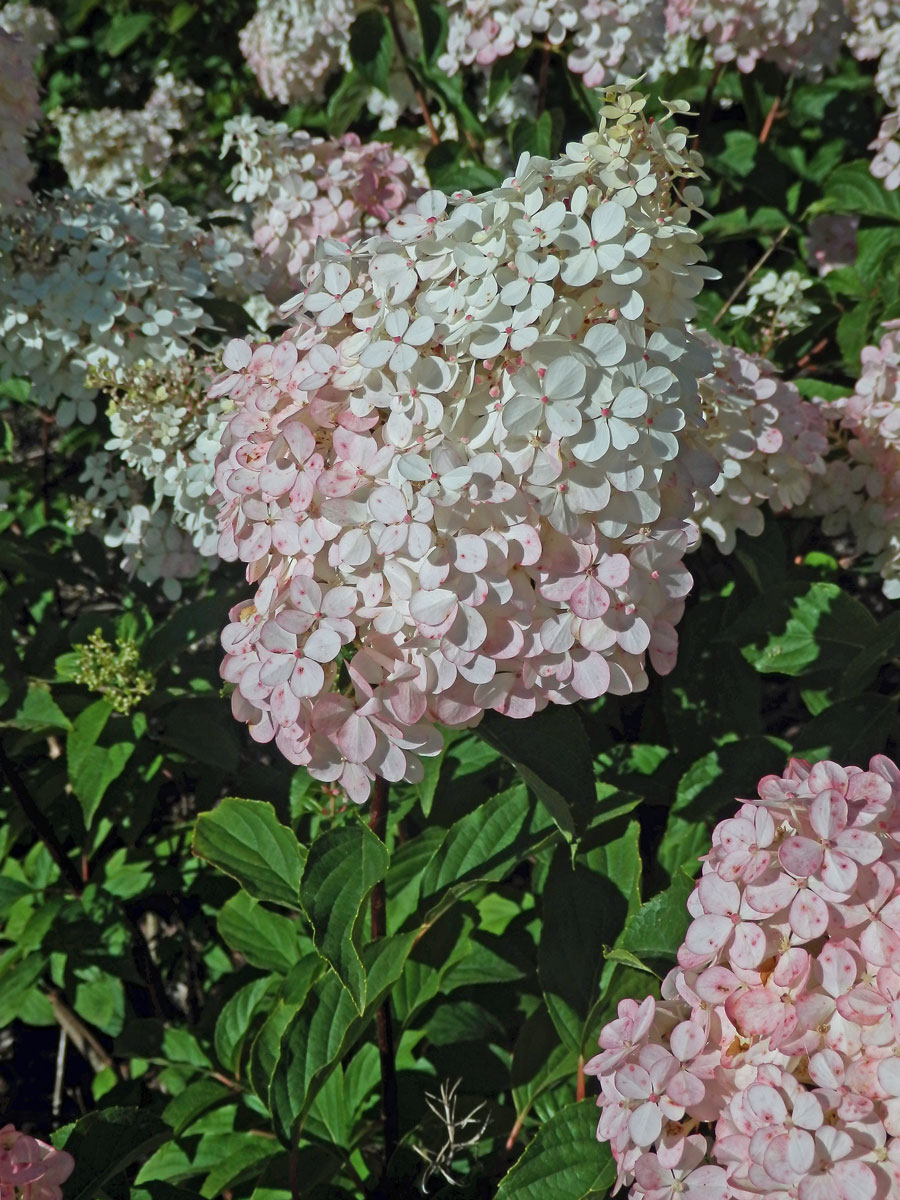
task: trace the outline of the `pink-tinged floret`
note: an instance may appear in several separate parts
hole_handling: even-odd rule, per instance
[[[662,1200],[684,1192],[728,1200],[770,1195],[782,1200],[873,1200],[895,1196],[900,1176],[900,882],[900,770],[884,756],[875,756],[867,769],[793,760],[782,775],[761,779],[756,801],[742,801],[737,815],[719,823],[688,906],[692,918],[676,966],[662,984],[662,999],[626,1000],[600,1035],[601,1051],[584,1068],[600,1082],[598,1138],[609,1141],[618,1167],[618,1186],[630,1187],[632,1200]]]

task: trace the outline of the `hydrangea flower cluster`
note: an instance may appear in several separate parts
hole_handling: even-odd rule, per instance
[[[490,66],[493,62],[537,41],[565,49],[569,69],[582,76],[587,87],[596,87],[618,76],[648,74],[651,78],[658,74],[666,46],[665,0],[589,0],[581,4],[566,0],[450,0],[447,47],[439,65],[449,74],[454,74],[464,65]]]
[[[897,1000],[900,995],[900,768],[877,755],[867,769],[792,760],[782,776],[768,776],[759,783],[758,800],[741,802],[736,816],[719,824],[688,907],[692,920],[678,953],[678,966],[664,980],[661,1000],[624,1000],[600,1036],[601,1052],[584,1067],[601,1081],[599,1137],[610,1142],[618,1168],[618,1186],[631,1185],[631,1200],[673,1200],[678,1193],[701,1200],[744,1200],[761,1194],[809,1200],[868,1200],[896,1195],[900,1186],[900,1072]]]
[[[823,277],[832,271],[852,265],[856,260],[858,251],[857,234],[860,218],[854,214],[824,213],[814,218],[809,225],[806,247],[807,263]]]
[[[118,108],[59,110],[51,115],[60,132],[59,156],[73,187],[89,186],[92,192],[99,195],[109,195],[124,187],[133,191],[156,180],[162,175],[173,153],[174,143],[173,133],[184,129],[186,109],[203,94],[193,83],[177,81],[171,72],[165,72],[155,79],[153,91],[142,109],[126,111]]]
[[[357,0],[259,0],[254,17],[238,34],[241,51],[266,97],[284,104],[321,100],[327,76],[336,68],[350,69],[349,31],[358,7]]]
[[[354,252],[333,241],[321,243],[306,289],[287,309],[301,311],[298,323],[276,344],[231,343],[224,358],[229,371],[209,393],[234,401],[216,474],[221,506],[220,557],[244,561],[256,594],[234,606],[225,634],[223,677],[234,686],[233,711],[258,741],[274,740],[285,756],[362,801],[376,773],[393,780],[421,778],[420,756],[441,748],[435,724],[475,724],[487,708],[522,718],[547,705],[646,686],[645,659],[664,672],[674,664],[677,623],[691,579],[682,565],[692,499],[673,483],[679,429],[697,413],[697,379],[709,369],[708,353],[686,328],[708,269],[688,219],[702,197],[688,181],[701,171],[682,128],[644,121],[638,96],[610,92],[599,132],[569,146],[558,161],[522,156],[514,178],[482,196],[429,194]]]
[[[233,168],[231,190],[235,199],[252,205],[254,241],[261,252],[268,282],[267,291],[271,298],[285,299],[296,291],[320,236],[352,244],[364,235],[377,232],[421,194],[413,164],[387,144],[378,142],[363,144],[355,133],[331,140],[290,131],[286,125],[244,115],[226,122],[222,156],[235,146],[240,158]]]
[[[161,364],[183,356],[196,332],[214,324],[202,304],[218,296],[241,296],[254,285],[252,247],[243,247],[238,231],[206,230],[183,209],[156,195],[134,201],[98,198],[83,190],[73,193],[53,192],[45,202],[29,204],[8,214],[0,226],[0,376],[19,375],[31,379],[42,403],[55,409],[60,426],[94,420],[94,390],[85,383],[88,368],[104,363],[119,371],[147,358]]]
[[[752,317],[759,330],[766,348],[770,348],[774,343],[794,330],[804,328],[809,322],[809,318],[821,312],[817,305],[804,297],[803,293],[813,286],[813,280],[793,269],[789,269],[780,274],[773,270],[767,270],[749,286],[746,303],[731,305],[731,315],[735,317]]]
[[[892,110],[883,117],[877,136],[869,145],[869,149],[875,152],[870,164],[871,173],[877,178],[883,179],[885,189],[893,191],[900,187],[900,111]]]
[[[18,1130],[10,1123],[0,1129],[0,1200],[62,1200],[61,1184],[69,1178],[75,1166],[72,1156]]]
[[[666,19],[670,35],[686,34],[693,39],[705,39],[710,45],[716,62],[734,62],[741,72],[751,72],[759,60],[773,62],[786,73],[817,77],[835,64],[849,26],[843,0],[707,0],[667,0]]]
[[[833,536],[850,533],[856,553],[875,555],[874,565],[883,577],[883,590],[889,598],[900,598],[900,321],[885,322],[885,333],[878,347],[865,347],[861,353],[862,373],[851,396],[821,405],[831,420],[831,436],[837,452],[828,463],[825,474],[814,480],[809,506],[822,520],[823,531]]]
[[[123,567],[148,584],[162,578],[164,594],[174,599],[180,594],[179,580],[194,577],[205,563],[214,564],[218,537],[215,510],[209,499],[213,487],[215,460],[220,448],[226,401],[207,401],[205,392],[214,373],[210,358],[191,355],[161,365],[147,360],[118,370],[103,366],[91,370],[87,381],[110,397],[108,414],[112,436],[104,447],[113,454],[89,466],[93,502],[89,522],[108,545],[123,549]],[[117,481],[123,478],[122,464],[129,469],[127,490],[118,488]],[[146,481],[152,485],[152,499],[146,500]]]
[[[35,129],[41,119],[37,82],[34,75],[34,60],[56,32],[54,20],[44,9],[18,4],[9,4],[0,9],[0,211],[29,198],[28,184],[33,172],[25,147],[25,137]]]
[[[720,472],[710,488],[697,489],[694,519],[703,532],[712,536],[724,554],[733,551],[738,529],[754,537],[762,533],[764,523],[763,504],[778,514],[803,504],[808,498],[814,477],[825,472],[824,453],[828,450],[827,421],[819,406],[803,398],[793,384],[783,379],[767,361],[703,336],[713,355],[714,373],[699,383],[706,428],[696,431],[686,429],[682,441],[714,457]]]

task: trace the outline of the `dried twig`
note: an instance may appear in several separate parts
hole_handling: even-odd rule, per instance
[[[716,325],[727,312],[733,303],[740,295],[756,274],[767,261],[789,232],[791,227],[787,225],[779,233],[750,270],[732,292],[713,319],[712,324]]]
[[[426,1102],[430,1110],[438,1119],[445,1131],[444,1141],[436,1152],[414,1144],[413,1149],[427,1164],[420,1181],[420,1190],[426,1195],[431,1180],[438,1174],[450,1185],[458,1185],[459,1181],[452,1172],[452,1165],[460,1151],[477,1146],[486,1130],[491,1118],[478,1116],[487,1104],[484,1100],[463,1117],[457,1116],[457,1091],[462,1080],[458,1079],[452,1084],[443,1081],[438,1096],[425,1092]]]

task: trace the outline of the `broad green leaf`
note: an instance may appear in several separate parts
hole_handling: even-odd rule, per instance
[[[344,74],[337,88],[328,101],[327,112],[327,131],[333,138],[342,135],[357,118],[365,105],[371,86],[355,69]]]
[[[168,1103],[162,1113],[163,1118],[171,1128],[173,1137],[177,1137],[196,1120],[206,1112],[229,1099],[233,1099],[233,1092],[227,1087],[213,1079],[201,1079],[192,1083]]]
[[[239,1185],[259,1178],[264,1165],[282,1152],[279,1146],[268,1138],[247,1133],[244,1137],[243,1143],[238,1149],[231,1153],[209,1173],[200,1190],[200,1195],[205,1198],[214,1198]]]
[[[568,1200],[586,1200],[606,1191],[615,1182],[616,1170],[608,1145],[596,1140],[596,1104],[592,1099],[565,1105],[543,1124],[520,1158],[503,1179],[496,1194],[496,1200],[548,1200],[552,1197]]]
[[[526,721],[511,720],[488,712],[478,728],[479,735],[511,761],[525,782],[546,807],[561,830],[569,838],[580,836],[589,825],[597,806],[591,750],[583,724],[577,710],[570,706],[550,705]]]
[[[267,803],[230,797],[221,801],[214,810],[198,817],[193,840],[193,852],[233,877],[255,898],[300,910],[299,890],[306,852],[289,829],[279,823],[273,807]]]
[[[118,742],[112,745],[97,746],[113,712],[111,704],[104,698],[91,704],[76,718],[68,735],[66,744],[69,776],[72,788],[81,805],[86,826],[90,826],[97,809],[108,787],[123,771],[134,750],[134,742]]]
[[[895,659],[900,653],[900,612],[891,612],[876,625],[866,643],[846,667],[840,682],[840,692],[843,697],[851,697],[868,685],[879,668]]]
[[[521,1124],[541,1096],[567,1080],[571,1086],[570,1095],[574,1095],[577,1080],[578,1054],[560,1042],[556,1027],[545,1009],[539,1007],[523,1024],[515,1045],[511,1067],[512,1098],[515,1107],[517,1122]]]
[[[57,1131],[53,1139],[57,1148],[63,1148],[75,1158],[75,1168],[65,1187],[66,1200],[96,1200],[104,1194],[107,1185],[117,1180],[128,1167],[150,1154],[171,1136],[171,1129],[161,1118],[143,1108],[111,1107],[90,1112],[73,1125]]]
[[[288,918],[270,912],[244,892],[239,892],[225,903],[219,912],[217,927],[224,941],[253,965],[266,970],[286,972],[299,960],[298,923]]]
[[[376,8],[367,8],[360,12],[351,26],[349,36],[349,52],[352,63],[361,78],[370,85],[388,94],[390,71],[395,50],[394,39],[389,20],[385,13]]]
[[[271,986],[270,978],[254,979],[234,994],[221,1009],[215,1026],[214,1043],[217,1058],[227,1072],[237,1074],[242,1047],[249,1032],[254,1016],[264,1005]]]
[[[422,44],[422,59],[426,64],[433,65],[441,54],[446,43],[449,20],[449,13],[446,5],[435,0],[413,0],[413,6],[416,16]]]
[[[760,595],[727,630],[727,636],[741,646],[744,657],[761,673],[777,673],[794,676],[807,676],[817,671],[836,673],[844,669],[868,643],[876,624],[875,620],[862,604],[833,583],[786,581],[778,588]]]
[[[604,950],[619,938],[629,914],[629,901],[612,872],[608,873],[597,862],[590,866],[578,860],[573,864],[567,848],[560,845],[554,855],[542,894],[542,929],[538,955],[538,971],[547,1009],[564,1044],[576,1053],[583,1052],[586,1038],[593,1036],[584,1024],[600,996],[600,980],[605,965]],[[639,878],[640,862],[637,843],[638,827],[634,821],[625,837],[628,853],[635,861],[622,864],[623,883],[627,884],[627,875]]]
[[[554,834],[554,826],[545,810],[532,799],[524,786],[518,785],[496,796],[462,818],[450,828],[422,873],[420,896],[424,902],[445,892],[440,904],[428,914],[428,921],[436,920],[436,915],[477,883],[503,878],[519,861]]]
[[[477,192],[496,185],[499,181],[498,173],[492,169],[472,161],[463,145],[456,141],[443,141],[427,152],[425,164],[429,179],[434,188],[450,193],[462,189],[468,189]]]
[[[642,960],[673,962],[690,920],[686,907],[686,901],[694,886],[693,878],[682,871],[678,871],[669,887],[649,900],[630,918],[619,943],[621,947],[634,953]]]
[[[71,730],[72,724],[53,699],[50,689],[42,685],[32,684],[28,689],[23,702],[13,719],[9,722],[2,722],[21,730],[39,732],[48,728]]]
[[[313,939],[318,951],[333,968],[350,994],[358,1010],[363,1012],[366,996],[366,980],[361,958],[364,925],[367,915],[367,901],[375,885],[385,878],[391,857],[381,840],[360,822],[350,826],[329,831],[316,838],[310,846],[300,886],[301,902],[313,928]]]
[[[871,175],[868,160],[859,160],[839,167],[831,175],[826,184],[825,200],[815,207],[821,211],[836,211],[861,216],[885,219],[900,222],[900,196],[886,189],[881,181]]]
[[[378,940],[363,949],[363,963],[367,977],[367,998],[364,1013],[359,1014],[349,994],[335,974],[329,975],[294,1018],[283,1036],[280,1056],[274,1070],[269,1090],[269,1104],[282,1135],[288,1138],[292,1129],[303,1121],[320,1087],[332,1071],[367,1028],[376,1010],[401,975],[405,961],[416,939],[416,933],[408,933]]]
[[[0,1028],[4,1028],[19,1016],[20,1011],[42,974],[47,963],[47,956],[38,953],[30,954],[19,962],[17,952],[13,950],[5,953],[0,961]]]
[[[861,350],[872,341],[879,308],[877,299],[873,297],[854,304],[843,314],[838,323],[836,337],[848,373],[855,377],[859,372]]]
[[[898,702],[896,697],[866,693],[853,698],[837,701],[827,710],[807,723],[794,738],[795,754],[812,760],[831,759],[845,763],[866,764],[872,755],[884,752],[888,739],[896,734],[898,714]]]
[[[121,12],[114,15],[105,35],[104,44],[106,53],[115,58],[122,54],[152,26],[155,19],[153,15],[146,13],[127,13]]]

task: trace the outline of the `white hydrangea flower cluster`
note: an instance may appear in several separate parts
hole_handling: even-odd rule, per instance
[[[900,185],[900,111],[892,110],[886,114],[882,120],[878,134],[868,148],[876,152],[870,164],[871,173],[877,178],[882,179],[886,190],[896,190]]]
[[[282,301],[298,289],[319,237],[331,238],[350,244],[383,228],[390,219],[402,212],[423,189],[417,184],[426,182],[407,159],[383,142],[362,143],[355,133],[328,140],[301,132],[291,132],[286,125],[247,115],[226,122],[222,148],[223,158],[234,146],[240,156],[233,168],[230,188],[235,200],[251,204],[254,241],[260,251],[267,276],[267,295]]]
[[[350,69],[349,30],[360,6],[357,0],[259,0],[254,17],[239,33],[240,48],[266,97],[284,104],[321,100],[327,76],[337,68]]]
[[[757,537],[764,528],[763,504],[778,514],[803,504],[808,498],[814,477],[825,472],[824,453],[828,450],[827,423],[819,407],[801,396],[795,385],[781,378],[770,362],[702,335],[713,356],[714,373],[699,383],[705,428],[687,431],[681,436],[687,447],[713,456],[720,472],[710,487],[697,489],[694,519],[702,532],[713,537],[722,553],[732,552],[738,530]]]
[[[306,291],[286,308],[300,313],[297,324],[276,344],[231,343],[224,358],[229,371],[210,391],[234,401],[216,474],[221,506],[219,554],[245,563],[255,594],[234,607],[224,638],[223,678],[234,684],[233,711],[259,742],[273,739],[287,757],[362,802],[376,773],[391,779],[421,779],[421,757],[441,748],[435,724],[474,725],[487,708],[522,718],[547,705],[646,687],[645,659],[663,673],[675,663],[677,624],[691,580],[683,566],[692,498],[677,479],[678,435],[688,418],[698,421],[697,380],[710,368],[708,353],[686,327],[708,270],[689,216],[702,197],[689,180],[702,172],[683,129],[643,119],[641,97],[610,92],[600,128],[554,161],[522,155],[514,178],[482,196],[429,194],[354,252],[334,242],[321,242]]]
[[[874,555],[874,565],[883,577],[883,591],[890,599],[900,599],[900,321],[886,322],[880,345],[862,349],[862,373],[852,395],[821,406],[832,421],[831,438],[836,452],[828,463],[825,474],[815,479],[808,508],[822,519],[823,531],[834,536],[849,534],[856,554]]]
[[[35,59],[55,34],[55,22],[46,10],[21,4],[9,4],[0,9],[0,212],[30,198],[28,183],[34,173],[26,151],[25,137],[37,127],[42,115],[34,69]]]
[[[0,375],[29,377],[44,405],[54,408],[60,426],[94,420],[94,390],[85,383],[86,370],[103,362],[122,371],[142,359],[164,364],[185,354],[197,331],[214,325],[203,304],[218,296],[241,297],[254,287],[253,250],[242,244],[238,231],[202,228],[195,218],[158,195],[134,200],[102,199],[84,190],[58,193],[9,213],[0,225]]]
[[[753,322],[758,328],[766,349],[793,330],[801,329],[808,325],[810,317],[821,312],[817,305],[804,297],[803,293],[811,287],[814,281],[794,269],[789,269],[780,274],[773,270],[767,270],[748,288],[746,303],[731,305],[731,315],[735,317],[753,317]]]
[[[785,72],[815,78],[834,65],[849,27],[843,0],[667,0],[666,19],[670,37],[687,34],[692,39],[704,39],[710,46],[716,62],[735,63],[741,72],[751,72],[759,60],[773,62]]]
[[[542,41],[565,50],[569,69],[583,76],[586,86],[594,87],[618,77],[643,73],[656,77],[666,48],[665,0],[587,0],[582,4],[564,0],[450,0],[447,47],[438,65],[449,74],[454,74],[464,65],[487,66],[517,49]]]
[[[160,178],[172,156],[175,142],[172,134],[184,129],[186,112],[203,94],[193,83],[178,81],[170,71],[156,77],[153,90],[142,110],[125,110],[118,108],[59,110],[51,115],[60,133],[59,157],[73,187],[88,186],[97,195],[109,195],[123,188],[134,191]]]

